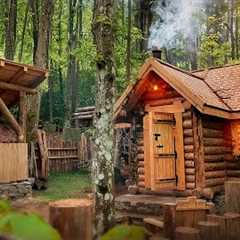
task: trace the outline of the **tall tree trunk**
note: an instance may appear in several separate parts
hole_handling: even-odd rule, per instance
[[[114,60],[114,49],[115,39],[114,32],[115,0],[95,0],[94,3],[93,30],[94,40],[96,45],[97,55],[96,63],[97,71],[97,90],[96,105],[95,128],[96,132],[95,141],[96,156],[93,160],[93,178],[95,189],[95,199],[96,239],[99,239],[100,235],[109,229],[113,225],[114,215],[114,206],[113,183],[114,175],[113,154],[114,150],[113,137],[113,109],[115,93],[114,86],[115,79]]]
[[[127,82],[129,82],[131,78],[131,43],[132,37],[131,33],[132,27],[132,0],[128,0],[128,27],[127,44],[127,49],[126,66],[126,78]]]
[[[24,48],[25,36],[28,19],[29,9],[29,1],[27,1],[26,6],[24,17],[23,28],[21,36],[20,46],[19,50],[18,61],[20,62],[22,61],[22,57]]]
[[[230,0],[230,28],[231,44],[231,55],[232,59],[235,59],[235,45],[234,30],[234,7],[235,3],[234,5],[235,0]]]
[[[5,17],[5,54],[4,52],[5,58],[12,60],[14,59],[16,46],[16,39],[17,13],[17,0],[5,0],[5,10],[6,8]]]
[[[49,54],[48,55],[49,50],[49,46],[51,27],[51,20],[53,12],[54,2],[54,0],[42,0],[41,13],[39,20],[39,26],[34,26],[40,31],[35,33],[36,29],[33,29],[34,33],[34,36],[37,35],[37,44],[36,51],[34,54],[34,58],[33,60],[35,65],[42,68],[48,68]],[[32,140],[36,131],[38,126],[40,109],[41,98],[40,89],[38,89],[38,94],[35,95],[31,97],[30,104],[30,113],[29,113],[31,117],[28,122],[28,132],[29,140]],[[34,13],[37,14],[37,12]]]
[[[235,37],[236,53],[236,58],[239,59],[239,8],[237,2],[235,8],[236,15],[235,26]]]

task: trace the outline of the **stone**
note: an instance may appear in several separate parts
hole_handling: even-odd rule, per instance
[[[134,195],[139,193],[139,189],[138,186],[134,185],[130,185],[128,188],[128,192],[131,194],[135,194]]]

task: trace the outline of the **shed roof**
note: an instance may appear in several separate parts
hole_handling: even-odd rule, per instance
[[[136,104],[136,95],[141,95],[141,90],[144,91],[144,88],[139,87],[146,78],[144,77],[153,71],[163,79],[173,88],[183,96],[201,112],[206,114],[228,118],[240,118],[239,112],[240,110],[240,65],[226,66],[225,67],[198,71],[193,73],[186,71],[154,58],[149,58],[142,67],[139,74],[137,82],[133,85],[129,86],[122,96],[119,99],[115,105],[115,116],[117,115],[123,105],[127,106],[131,99],[135,99]]]
[[[24,88],[34,89],[46,78],[47,74],[47,70],[42,69],[34,66],[24,64],[20,64],[12,61],[0,58],[0,83],[5,84],[10,84],[18,86]],[[18,102],[19,98],[19,93],[16,91],[10,89],[6,89],[0,88],[0,96],[4,101],[7,106],[9,106],[13,105]]]

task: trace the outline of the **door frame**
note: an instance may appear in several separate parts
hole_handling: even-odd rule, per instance
[[[153,191],[157,191],[155,184],[155,174],[154,169],[155,161],[154,163],[153,142],[152,137],[153,133],[153,129],[152,125],[154,112],[174,114],[176,122],[176,153],[177,151],[176,167],[177,183],[176,190],[183,191],[186,189],[185,184],[185,167],[184,150],[183,127],[183,119],[182,114],[185,110],[183,105],[181,101],[177,101],[172,104],[173,105],[155,106],[153,107],[149,105],[145,105],[145,110],[148,114],[148,122],[151,123],[145,131],[144,136],[144,157],[145,179],[145,186]]]

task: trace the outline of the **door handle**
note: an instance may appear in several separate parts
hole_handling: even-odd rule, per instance
[[[162,149],[160,148],[164,148],[164,146],[165,145],[161,144],[155,147]]]
[[[160,134],[154,134],[155,138],[155,141],[158,141],[158,138],[162,135]]]

